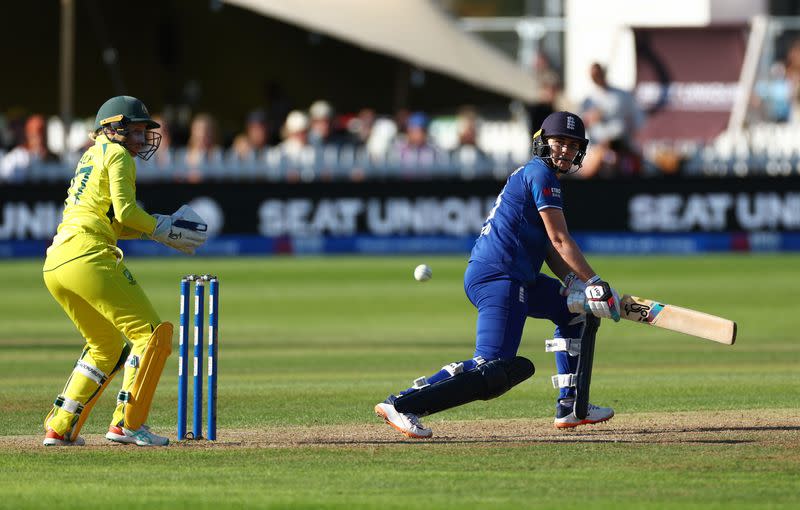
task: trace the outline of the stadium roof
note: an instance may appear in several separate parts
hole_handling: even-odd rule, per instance
[[[273,18],[346,41],[372,51],[390,55],[410,63],[422,69],[434,71],[457,78],[475,86],[529,102],[537,101],[538,87],[535,78],[505,55],[477,38],[460,30],[451,19],[429,0],[299,0],[288,2],[284,0],[224,0],[224,2]]]

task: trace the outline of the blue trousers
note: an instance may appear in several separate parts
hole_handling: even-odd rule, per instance
[[[548,319],[555,324],[554,337],[578,338],[582,331],[583,323],[569,324],[578,316],[568,310],[565,297],[560,295],[561,284],[559,280],[540,274],[533,283],[525,285],[489,265],[474,261],[469,263],[464,278],[464,286],[467,296],[478,311],[475,356],[480,356],[487,360],[514,358],[519,348],[526,318]],[[557,373],[576,373],[578,357],[569,356],[567,352],[556,352]],[[559,398],[574,397],[574,388],[561,388]]]

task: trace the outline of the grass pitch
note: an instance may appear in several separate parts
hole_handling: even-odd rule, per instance
[[[610,423],[566,432],[553,430],[553,356],[544,352],[544,339],[552,335],[551,324],[531,319],[526,326],[520,354],[534,360],[538,373],[498,400],[475,403],[426,418],[435,435],[430,441],[406,440],[372,415],[372,405],[449,362],[469,358],[473,349],[475,313],[462,291],[465,257],[348,258],[133,259],[126,262],[165,320],[178,321],[178,277],[189,272],[221,275],[218,443],[184,442],[160,450],[112,445],[103,439],[120,381],[113,381],[84,428],[86,448],[41,448],[41,421],[69,373],[83,341],[42,284],[39,261],[0,261],[0,399],[0,508],[90,508],[285,508],[379,508],[476,506],[553,508],[585,502],[592,508],[794,508],[800,488],[800,345],[796,340],[800,256],[761,256],[668,257],[592,257],[595,268],[619,290],[735,319],[740,327],[737,343],[730,347],[638,324],[604,322],[599,332],[593,381],[593,401],[616,408],[617,416]],[[174,351],[157,392],[150,423],[159,432],[175,438],[177,357]],[[413,268],[421,261],[433,266],[434,278],[424,284],[412,280]]]

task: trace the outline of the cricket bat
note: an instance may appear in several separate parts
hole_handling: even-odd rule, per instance
[[[729,345],[734,344],[736,338],[737,326],[735,322],[727,319],[697,311],[626,294],[621,297],[620,308],[621,318],[636,322],[644,323],[670,330]]]

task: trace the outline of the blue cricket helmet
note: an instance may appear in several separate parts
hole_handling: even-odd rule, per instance
[[[562,137],[577,140],[580,145],[580,150],[576,155],[572,164],[580,168],[588,146],[589,142],[585,135],[585,127],[581,118],[577,115],[573,113],[565,111],[559,111],[551,114],[546,117],[538,131],[534,134],[533,141],[533,151],[535,155],[545,160],[551,159],[550,148],[547,142],[547,138],[554,137]]]

